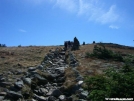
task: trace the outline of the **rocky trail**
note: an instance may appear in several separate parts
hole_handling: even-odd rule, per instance
[[[1,73],[0,76],[0,101],[87,101],[86,98],[88,94],[88,92],[83,90],[81,86],[83,83],[83,77],[82,77],[77,69],[77,67],[79,64],[70,50],[67,55],[66,52],[64,49],[57,48],[54,50],[50,50],[48,54],[44,57],[44,59],[41,63],[41,64],[35,67],[28,67],[26,71],[19,71],[16,73],[9,71],[5,73]],[[65,71],[66,68],[72,68],[70,69],[74,72],[76,80],[77,83],[70,89],[65,89],[63,85],[66,80]],[[17,79],[16,76],[13,75],[18,75],[21,74],[21,76],[20,77],[19,75]]]

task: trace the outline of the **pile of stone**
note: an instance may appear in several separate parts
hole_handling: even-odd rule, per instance
[[[87,101],[85,100],[88,94],[88,92],[84,91],[81,87],[82,82],[83,84],[83,79],[79,72],[77,71],[75,67],[78,65],[78,62],[70,52],[70,64],[65,63],[65,50],[63,49],[58,48],[55,50],[50,50],[48,54],[44,57],[44,59],[39,66],[33,67],[28,67],[27,71],[25,72],[18,71],[17,73],[22,74],[23,74],[23,76],[19,78],[16,78],[15,82],[10,82],[10,79],[7,80],[7,79],[4,74],[0,74],[0,101]],[[65,92],[63,84],[64,83],[66,79],[65,74],[65,69],[69,67],[69,65],[73,67],[72,69],[76,75],[76,79],[78,83],[75,85],[74,86],[71,91],[73,91],[69,95]],[[77,94],[78,100],[74,100],[73,96],[71,95],[74,95]],[[8,72],[13,75],[18,75],[11,72]]]

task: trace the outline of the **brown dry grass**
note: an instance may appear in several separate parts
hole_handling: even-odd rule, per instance
[[[34,46],[30,47],[26,46],[28,47],[0,47],[0,70],[6,70],[14,68],[14,69],[17,68],[25,68],[31,66],[36,66],[40,64],[44,57],[49,51],[50,49],[54,49],[58,46]]]

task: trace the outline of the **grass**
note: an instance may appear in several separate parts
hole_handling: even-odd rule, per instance
[[[50,49],[54,49],[57,47],[55,46],[34,46],[30,47],[1,47],[0,50],[0,64],[1,70],[6,70],[13,67],[14,68],[25,68],[31,66],[36,66],[40,64],[44,57],[49,51]]]

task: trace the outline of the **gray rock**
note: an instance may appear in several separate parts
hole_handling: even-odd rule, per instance
[[[65,101],[66,100],[66,96],[64,95],[60,95],[59,97],[60,101]]]
[[[67,96],[66,101],[73,101],[73,97],[71,96],[69,97],[68,98]]]
[[[43,96],[39,96],[35,94],[34,93],[34,98],[38,100],[39,101],[46,101],[47,99],[47,98]]]
[[[0,82],[4,82],[6,79],[7,78],[1,77],[0,78]]]
[[[0,96],[6,96],[8,94],[5,92],[0,92]]]
[[[14,86],[17,88],[22,89],[22,88],[24,85],[23,81],[21,80],[16,82],[15,82]]]
[[[36,70],[36,67],[30,67],[29,66],[28,71],[32,71]]]
[[[49,61],[50,64],[53,65],[52,61]]]
[[[56,101],[56,98],[53,96],[49,96],[48,101]]]
[[[52,86],[57,86],[57,83],[53,83]]]
[[[32,98],[32,99],[25,100],[28,101],[38,101],[36,100]]]
[[[13,84],[10,82],[0,82],[0,86],[2,87],[11,86]]]
[[[65,77],[59,77],[57,80],[58,83],[63,82],[65,81]]]
[[[54,90],[55,89],[50,88],[52,89],[49,89],[49,92],[45,95],[50,96],[51,96]]]
[[[9,97],[10,97],[14,99],[24,98],[22,97],[24,96],[20,93],[12,91],[7,91],[8,98]]]
[[[76,78],[76,81],[81,81],[85,78],[81,75],[78,75]]]
[[[0,101],[4,101],[2,100],[6,97],[5,96],[1,96],[0,94]]]
[[[65,51],[63,51],[59,53],[61,55],[65,55]]]
[[[23,73],[21,70],[17,69],[16,71],[16,75],[19,75]]]
[[[72,94],[77,92],[81,87],[81,86],[77,84],[73,86],[70,93],[72,93]]]
[[[43,65],[39,65],[37,68],[40,70],[43,70],[44,69]]]
[[[78,100],[74,100],[77,101],[86,101],[88,100],[80,99]]]
[[[84,91],[80,93],[79,98],[82,99],[86,99],[89,93],[87,92],[89,91]]]
[[[25,83],[29,85],[31,85],[32,80],[30,79],[32,78],[25,78],[23,79],[24,83]]]
[[[39,93],[42,95],[46,95],[48,92],[49,91],[45,88],[41,88],[38,90],[38,94]]]
[[[34,77],[37,78],[39,83],[42,84],[46,84],[48,82],[47,79],[46,79],[38,74],[35,74]]]
[[[63,94],[62,93],[60,90],[56,89],[54,90],[53,91],[51,95],[52,96],[58,97]]]
[[[78,85],[82,85],[83,83],[83,81],[78,81]]]

